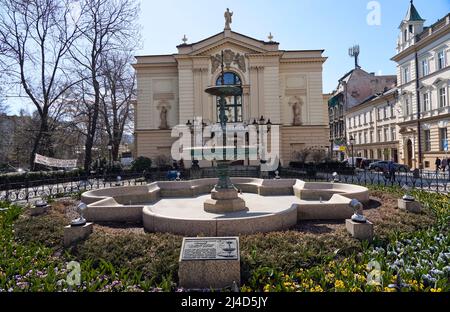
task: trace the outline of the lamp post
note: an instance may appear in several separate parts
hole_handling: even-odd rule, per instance
[[[256,126],[257,126],[258,147],[261,151],[262,157],[263,158],[259,160],[261,164],[266,163],[264,150],[265,152],[265,145],[266,143],[264,139],[265,133],[260,132],[260,127],[258,126],[263,126],[266,125],[267,129],[267,133],[270,133],[272,125],[273,125],[270,119],[267,120],[267,123],[264,117],[262,115],[257,123],[255,118],[252,124]]]
[[[351,135],[349,139],[349,140],[351,147],[351,155],[352,163],[352,167],[355,167],[354,150],[354,146],[355,140],[353,136]]]
[[[110,143],[107,148],[108,148],[109,154],[109,167],[111,170],[112,164],[112,146]]]

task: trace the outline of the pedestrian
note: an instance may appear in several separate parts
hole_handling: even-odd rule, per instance
[[[446,158],[442,158],[444,159],[441,161],[441,166],[443,173],[445,173],[447,165],[448,165],[448,160]]]
[[[447,159],[448,169],[448,179],[450,182],[450,158]]]
[[[395,175],[396,169],[395,164],[393,160],[392,160],[388,162],[388,169],[390,181],[393,183],[395,182],[395,177],[396,179]]]
[[[441,163],[441,159],[438,157],[437,156],[435,163],[436,167],[436,171],[438,171],[440,169]]]

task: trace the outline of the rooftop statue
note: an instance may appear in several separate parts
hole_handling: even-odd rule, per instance
[[[231,26],[233,13],[232,11],[231,13],[228,7],[225,13],[224,12],[225,22],[225,28],[223,29],[227,30],[231,30],[230,24]]]

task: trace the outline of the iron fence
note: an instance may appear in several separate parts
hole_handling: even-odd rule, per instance
[[[278,178],[295,178],[310,182],[314,181],[319,182],[331,181],[361,185],[408,186],[412,188],[416,188],[434,192],[449,193],[450,189],[450,176],[448,172],[417,171],[413,172],[398,172],[394,175],[386,173],[359,169],[346,171],[340,170],[338,174],[331,170],[317,169],[309,167],[305,169],[284,168],[280,169],[277,176],[276,172],[261,172],[258,167],[240,167],[231,168],[230,175],[236,177],[249,177],[273,179]],[[157,181],[175,180],[178,176],[166,171],[151,171],[153,172],[133,173],[107,174],[99,175],[93,174],[74,177],[64,177],[40,179],[24,179],[23,181],[11,183],[3,181],[0,185],[0,201],[18,202],[23,201],[28,202],[33,199],[53,197],[64,197],[87,191],[109,187],[141,185]],[[214,168],[203,168],[201,169],[190,169],[180,170],[179,179],[185,180],[217,177]]]

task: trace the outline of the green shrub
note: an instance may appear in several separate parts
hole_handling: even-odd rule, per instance
[[[138,172],[149,171],[151,170],[152,162],[151,158],[140,156],[132,162],[132,171]]]

